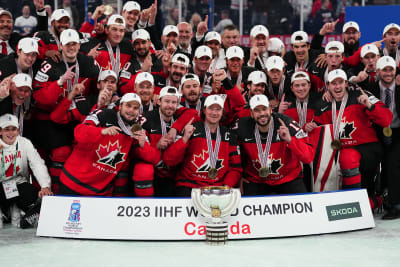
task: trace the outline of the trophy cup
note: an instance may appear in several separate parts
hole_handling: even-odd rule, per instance
[[[193,188],[191,195],[194,206],[204,217],[211,218],[211,221],[206,223],[206,242],[212,245],[221,245],[226,243],[228,238],[228,223],[223,221],[223,217],[229,216],[238,206],[241,198],[240,190],[231,188],[227,186],[206,186],[208,187],[197,188]]]

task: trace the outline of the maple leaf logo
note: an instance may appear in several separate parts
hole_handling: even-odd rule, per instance
[[[358,128],[354,127],[354,120],[353,122],[349,122],[344,118],[341,124],[340,134],[340,138],[343,139],[352,139],[352,133]]]
[[[5,177],[12,177],[14,173],[14,164],[10,164],[9,168],[7,169],[5,173]],[[20,169],[18,165],[16,168],[16,173],[18,173]]]
[[[122,153],[120,152],[121,148],[119,145],[119,141],[118,140],[114,143],[109,142],[109,144],[104,146],[100,144],[98,150],[96,150],[96,152],[99,158],[98,162],[111,167],[115,169],[117,164],[124,161],[124,157],[126,153]]]
[[[197,172],[208,172],[211,167],[208,151],[203,149],[201,154],[197,155],[194,155],[194,157],[192,161],[190,162],[197,168]],[[224,167],[223,164],[224,159],[218,159],[216,163],[216,169],[218,170]]]
[[[281,163],[281,159],[273,159],[273,154],[270,154],[268,158],[271,163],[270,168],[271,174],[274,174],[279,175],[279,171],[280,169],[283,165]],[[255,159],[257,160],[252,160],[253,167],[257,170],[258,170],[261,168],[261,164],[259,160],[260,159]]]

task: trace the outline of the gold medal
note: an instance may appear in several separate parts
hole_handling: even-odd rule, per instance
[[[341,144],[340,140],[336,139],[332,141],[331,146],[333,150],[339,150],[341,148]]]
[[[135,125],[134,123],[131,127],[131,132],[134,133],[138,131],[141,131],[142,129],[141,125],[135,123]]]
[[[392,135],[392,129],[389,127],[384,127],[383,129],[383,133],[385,137],[391,137]]]
[[[269,177],[268,176],[270,173],[270,171],[268,167],[261,167],[259,170],[259,176],[263,178]]]
[[[104,8],[105,8],[104,11],[104,15],[108,16],[112,14],[113,13],[113,9],[112,6],[108,5],[105,5]]]
[[[218,174],[218,172],[216,168],[210,168],[208,172],[208,177],[212,179],[216,178]]]
[[[219,218],[221,215],[221,209],[220,211],[219,207],[211,207],[212,211],[211,213],[212,217],[217,218]]]

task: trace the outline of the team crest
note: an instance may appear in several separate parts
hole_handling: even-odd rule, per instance
[[[270,155],[268,161],[271,162],[270,167],[271,174],[278,175],[280,174],[279,171],[282,166],[281,159],[272,159],[272,155]],[[259,160],[260,159],[255,159],[257,160],[252,160],[252,162],[254,169],[258,170],[261,168],[261,164]]]
[[[340,139],[352,139],[352,133],[357,129],[354,125],[354,121],[352,122],[350,122],[346,121],[346,118],[344,118],[340,126]]]
[[[126,153],[121,153],[121,148],[119,145],[119,141],[117,140],[113,145],[110,141],[108,145],[102,146],[104,145],[99,145],[99,147],[97,151],[96,149],[97,156],[98,154],[99,159],[97,162],[102,164],[107,165],[115,169],[116,169],[117,164],[124,161],[124,157]]]
[[[197,172],[202,173],[200,172],[207,173],[211,167],[210,160],[208,153],[208,151],[203,149],[202,153],[197,155],[194,155],[194,159],[190,162],[197,168]],[[217,159],[216,166],[215,168],[218,170],[222,169],[225,166],[223,165],[224,159]]]

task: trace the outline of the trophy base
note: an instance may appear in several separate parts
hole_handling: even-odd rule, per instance
[[[206,242],[211,245],[225,245],[228,239],[228,223],[224,222],[219,222],[221,223],[206,223]]]

